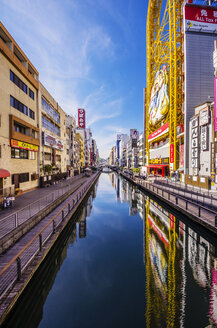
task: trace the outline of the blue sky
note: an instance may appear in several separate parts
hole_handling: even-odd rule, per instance
[[[97,142],[101,157],[107,157],[112,146],[115,142],[116,133],[129,133],[130,128],[135,128],[143,132],[143,89],[146,83],[146,38],[145,34],[148,0],[34,0],[0,0],[0,19],[39,72],[41,82],[48,90],[63,109],[69,114],[77,116],[77,108],[82,107],[86,109],[87,117],[87,126],[92,129],[93,135]]]

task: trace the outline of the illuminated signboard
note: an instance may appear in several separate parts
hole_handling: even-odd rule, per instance
[[[78,124],[79,128],[85,128],[85,110],[80,108],[78,110]]]
[[[217,33],[217,9],[191,5],[186,5],[185,8],[185,30],[188,31],[208,32]]]
[[[159,70],[156,74],[153,87],[152,86],[151,95],[149,109],[149,118],[150,124],[155,125],[164,118],[167,113],[168,113],[169,107],[169,99],[167,87],[168,81],[168,75],[166,70],[166,66],[164,66],[163,69]]]
[[[13,139],[11,139],[11,147],[15,148],[24,149],[26,150],[38,152],[39,150],[38,146],[24,142],[15,140]]]

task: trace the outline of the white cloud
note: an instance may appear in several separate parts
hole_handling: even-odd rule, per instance
[[[116,134],[127,130],[119,127],[112,126],[113,120],[123,113],[123,105],[124,99],[118,94],[118,90],[111,90],[103,76],[99,81],[95,76],[97,69],[97,60],[106,62],[115,60],[115,56],[119,56],[118,49],[109,31],[96,19],[97,13],[95,11],[95,19],[91,17],[89,10],[96,8],[95,1],[66,0],[62,1],[54,0],[39,0],[35,1],[29,0],[2,0],[3,9],[0,14],[3,23],[27,55],[39,72],[40,80],[63,109],[69,114],[77,114],[77,108],[84,107],[87,113],[87,123],[92,129],[99,148],[101,157],[107,157],[109,151],[115,140]],[[101,6],[112,18],[125,34],[126,38],[129,33],[129,26],[126,18],[118,13],[114,13],[107,1],[98,0]]]

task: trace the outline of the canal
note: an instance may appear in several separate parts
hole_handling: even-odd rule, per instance
[[[89,327],[192,327],[215,327],[217,323],[217,246],[215,239],[193,225],[186,219],[169,210],[150,198],[128,182],[114,173],[102,173],[97,183],[80,211],[76,214],[76,220],[71,223],[67,230],[33,280],[6,322],[5,327],[37,327],[41,328],[68,327],[84,328]]]

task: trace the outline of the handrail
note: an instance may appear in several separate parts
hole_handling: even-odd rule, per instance
[[[0,278],[8,268],[18,259],[31,244],[35,241],[37,237],[39,237],[44,230],[50,225],[52,221],[54,221],[57,216],[62,212],[64,211],[64,210],[69,204],[72,200],[71,198],[58,213],[53,217],[52,218],[28,243],[28,244],[23,247],[19,252],[19,253],[15,255],[11,261],[0,271]],[[87,186],[90,185],[90,184],[95,177],[95,174],[92,178],[85,183],[84,184],[82,183],[77,186],[76,187],[75,191],[76,191],[83,185],[84,187],[80,193],[80,195],[81,196],[83,196],[83,192],[85,189],[85,191],[87,190]],[[73,195],[75,196],[79,194],[79,193],[77,194]],[[74,204],[74,199],[73,201],[73,206]],[[77,200],[78,202],[78,198],[77,196]],[[1,298],[1,294],[0,296]]]
[[[45,198],[43,197],[40,198],[29,204],[23,207],[17,211],[10,214],[9,215],[2,218],[0,218],[0,222],[8,218],[12,215],[15,215],[20,212],[32,205],[38,202],[43,199]],[[68,186],[72,184],[73,183],[69,183],[69,184],[64,185],[66,186],[61,186],[60,188],[49,193],[48,194],[46,197],[47,197],[52,194],[61,189],[62,188],[63,190],[63,188]],[[75,179],[77,180],[73,180],[76,181],[80,179]],[[81,179],[83,177],[82,175]]]
[[[13,264],[16,260],[33,242],[45,229],[56,217],[60,214],[71,201],[72,200],[70,200],[49,222],[37,233],[27,245],[25,245],[23,249],[15,256],[14,257],[0,272],[0,276]],[[75,191],[79,189],[82,184],[81,184],[76,187],[78,188],[75,188]]]

